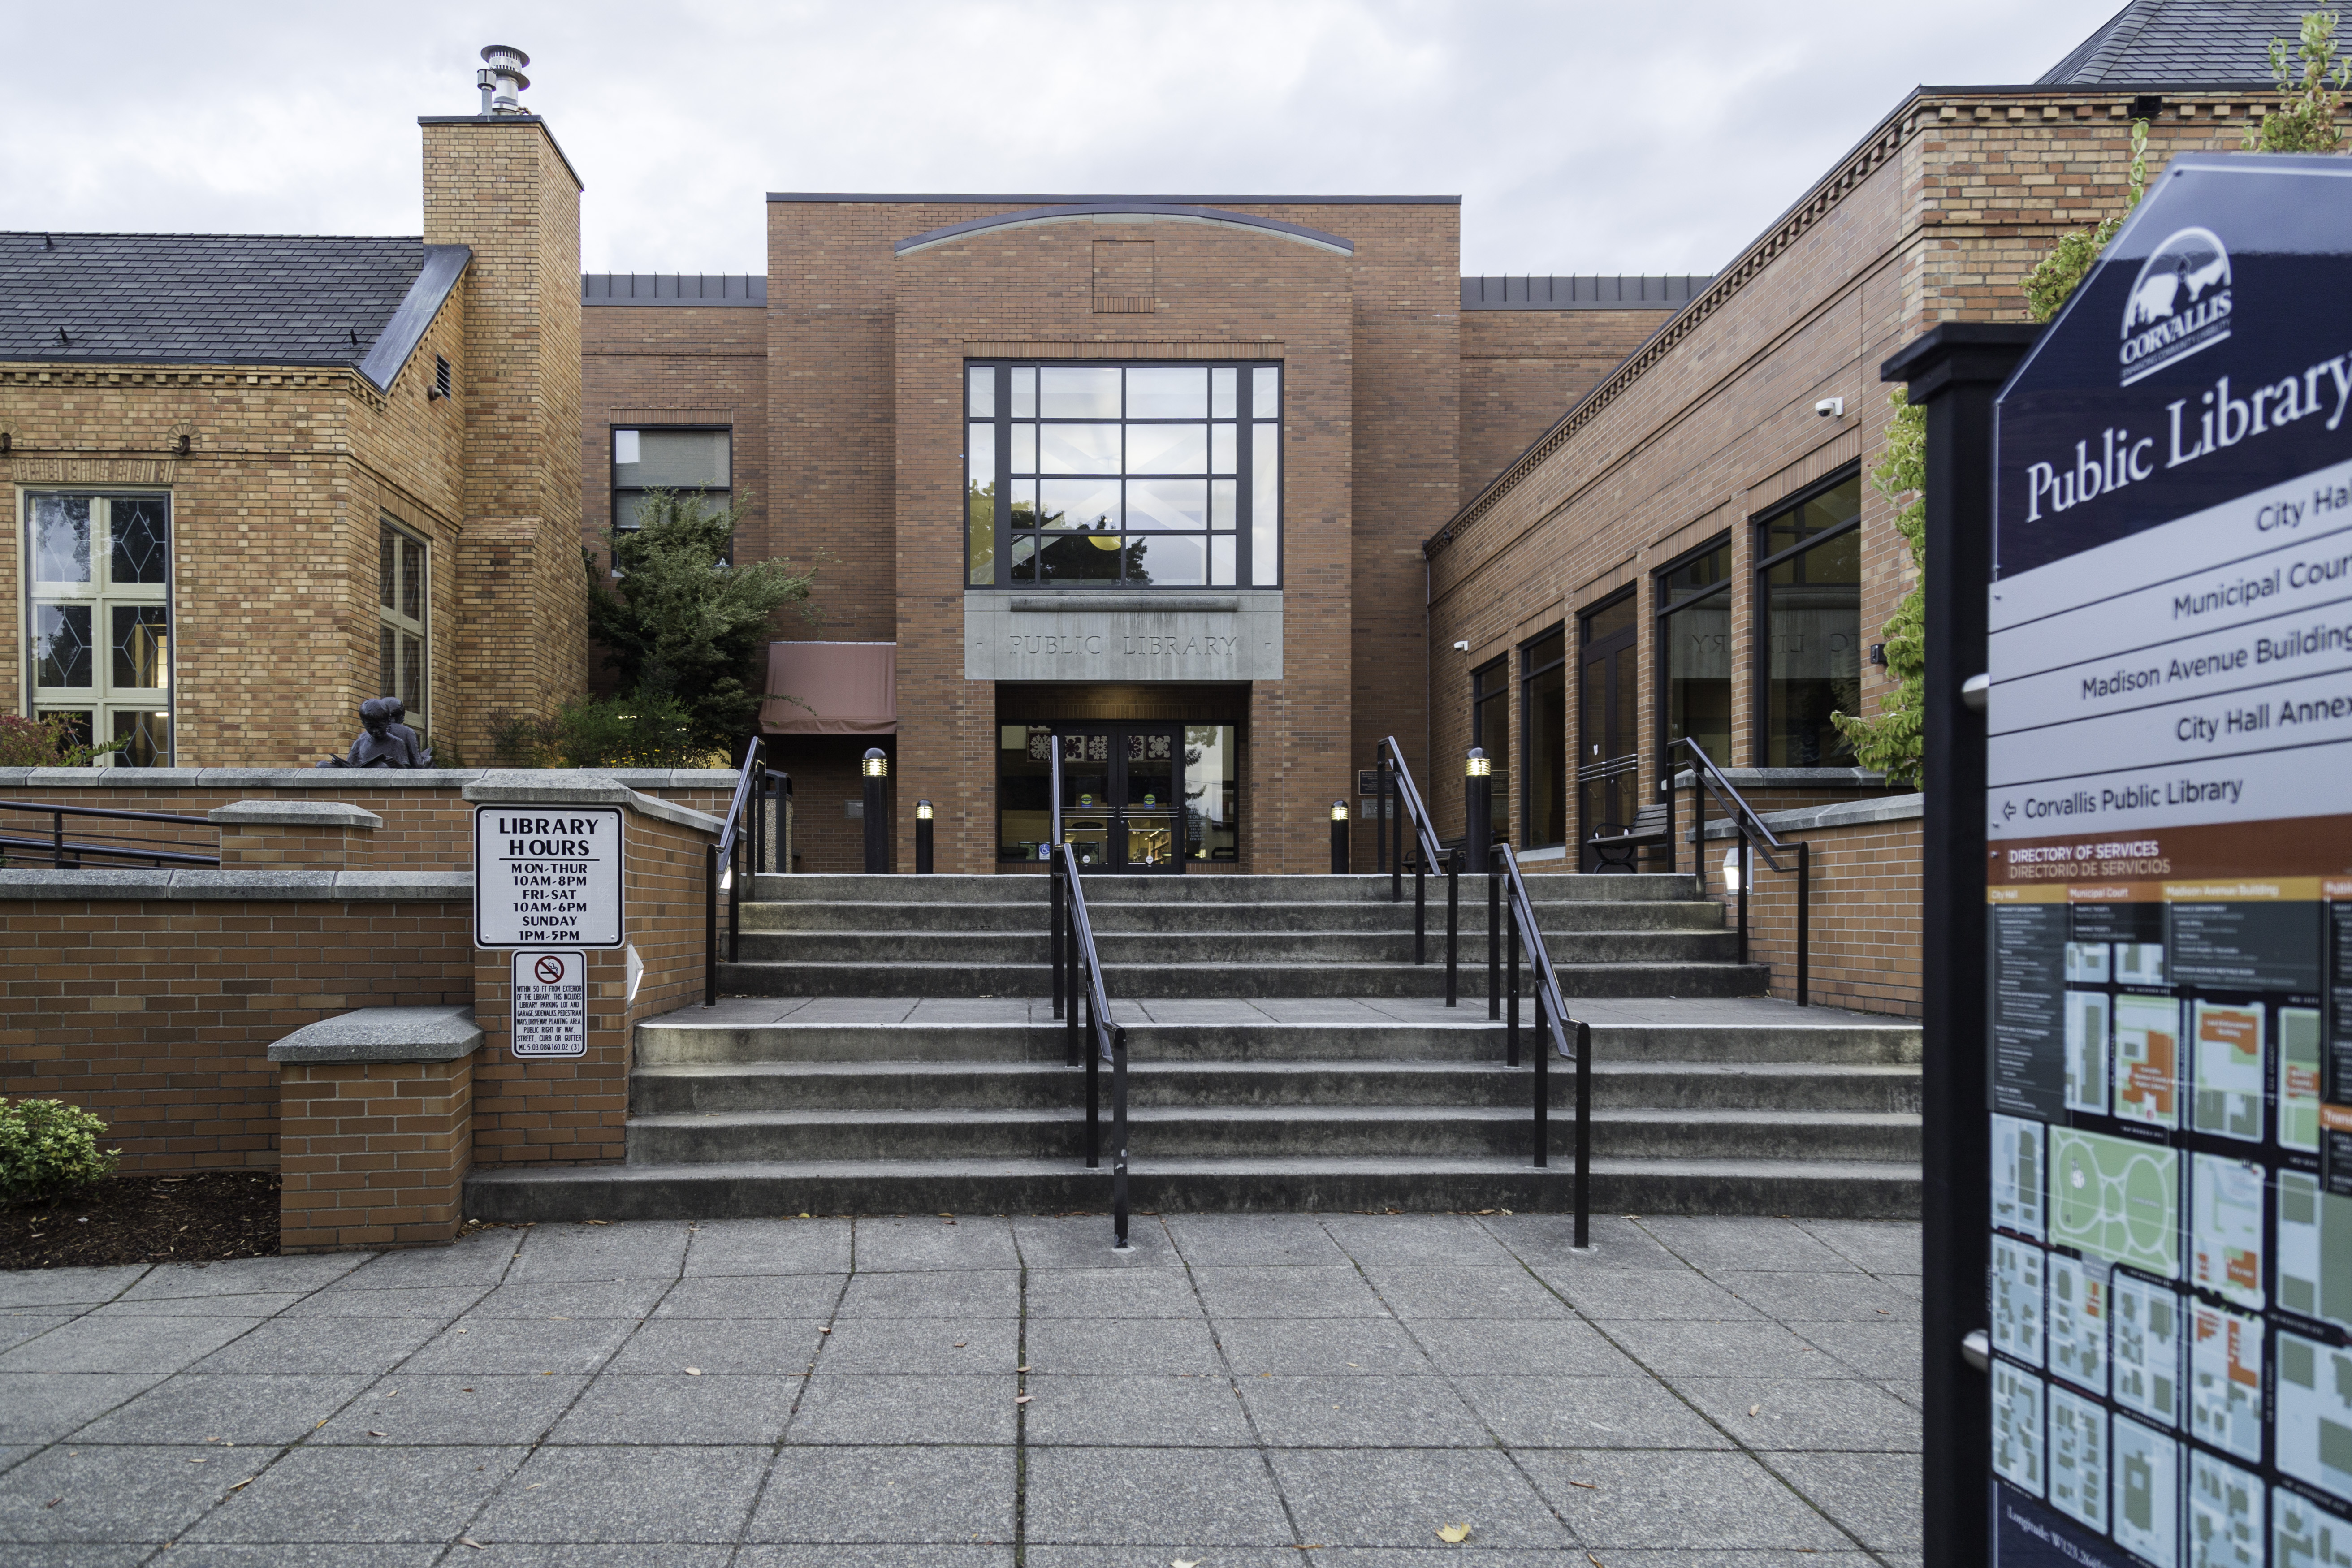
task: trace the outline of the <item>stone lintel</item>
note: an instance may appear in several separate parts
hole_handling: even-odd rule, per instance
[[[205,816],[215,825],[246,827],[281,826],[321,831],[337,829],[372,832],[383,826],[383,818],[362,808],[344,802],[313,801],[244,800],[209,811]]]
[[[273,1063],[442,1062],[462,1058],[479,1047],[486,1037],[467,1005],[364,1007],[314,1022],[269,1045],[267,1055]]]

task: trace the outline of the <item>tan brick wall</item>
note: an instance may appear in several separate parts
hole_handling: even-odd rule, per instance
[[[291,827],[277,826],[224,826],[218,828],[217,850],[223,869],[289,868],[354,870],[372,868],[374,862],[373,832],[365,829],[333,827]]]
[[[1811,845],[1809,972],[1811,1003],[1916,1018],[1921,1015],[1921,819],[1907,820],[1776,833],[1791,847],[1780,855],[1789,872],[1775,873],[1758,852],[1748,906],[1750,961],[1771,965],[1770,994],[1793,1002],[1796,978],[1796,842]],[[1723,858],[1733,840],[1711,837],[1706,854],[1708,893],[1725,905],[1727,929],[1737,929],[1738,898],[1724,888]]]
[[[441,1244],[452,1239],[462,1219],[462,1182],[469,1163],[472,1057],[446,1062],[279,1064],[278,1131],[281,1184],[280,1251],[288,1254]]]
[[[1671,312],[1661,309],[1616,310],[1465,310],[1461,312],[1462,430],[1459,493],[1466,502],[1664,323]]]
[[[122,1148],[126,1171],[274,1165],[278,1081],[266,1047],[301,1026],[363,1005],[467,1004],[473,989],[470,910],[467,903],[259,900],[34,900],[0,899],[0,1097],[52,1096],[88,1109],[109,1121],[108,1145]]]

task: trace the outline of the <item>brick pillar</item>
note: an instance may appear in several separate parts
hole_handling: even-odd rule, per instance
[[[461,1223],[463,1181],[471,1163],[473,1058],[484,1037],[468,1007],[371,1007],[310,1025],[269,1047],[268,1056],[279,1071],[278,1141],[281,1178],[281,1251],[288,1254],[446,1244]]]
[[[207,812],[207,819],[218,826],[222,868],[268,868],[367,869],[374,864],[373,833],[382,826],[382,817],[346,803],[264,799],[242,801]]]

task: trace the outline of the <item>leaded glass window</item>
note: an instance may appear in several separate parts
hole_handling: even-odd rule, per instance
[[[425,542],[386,521],[380,523],[379,575],[378,680],[375,695],[396,697],[405,707],[409,726],[423,731],[428,724],[429,547]]]
[[[1281,408],[1280,365],[1202,363],[1129,365],[974,363],[967,365],[965,479],[967,583],[974,587],[1177,587],[1280,584]]]
[[[172,505],[166,493],[32,492],[25,498],[26,558],[32,567],[27,603],[33,711],[39,716],[64,715],[85,740],[124,742],[123,746],[100,760],[112,765],[166,766],[172,763],[170,557]]]

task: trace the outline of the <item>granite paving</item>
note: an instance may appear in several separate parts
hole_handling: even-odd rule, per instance
[[[171,1565],[688,1565],[692,1568],[1251,1568],[1280,1563],[1423,1564],[1463,1552],[1486,1568],[1565,1563],[1626,1568],[1913,1564],[1921,1550],[1917,1226],[1794,1219],[1597,1216],[1582,1251],[1560,1215],[1139,1215],[1131,1250],[1114,1251],[1106,1215],[930,1215],[489,1226],[433,1251],[0,1275],[0,1562]]]

